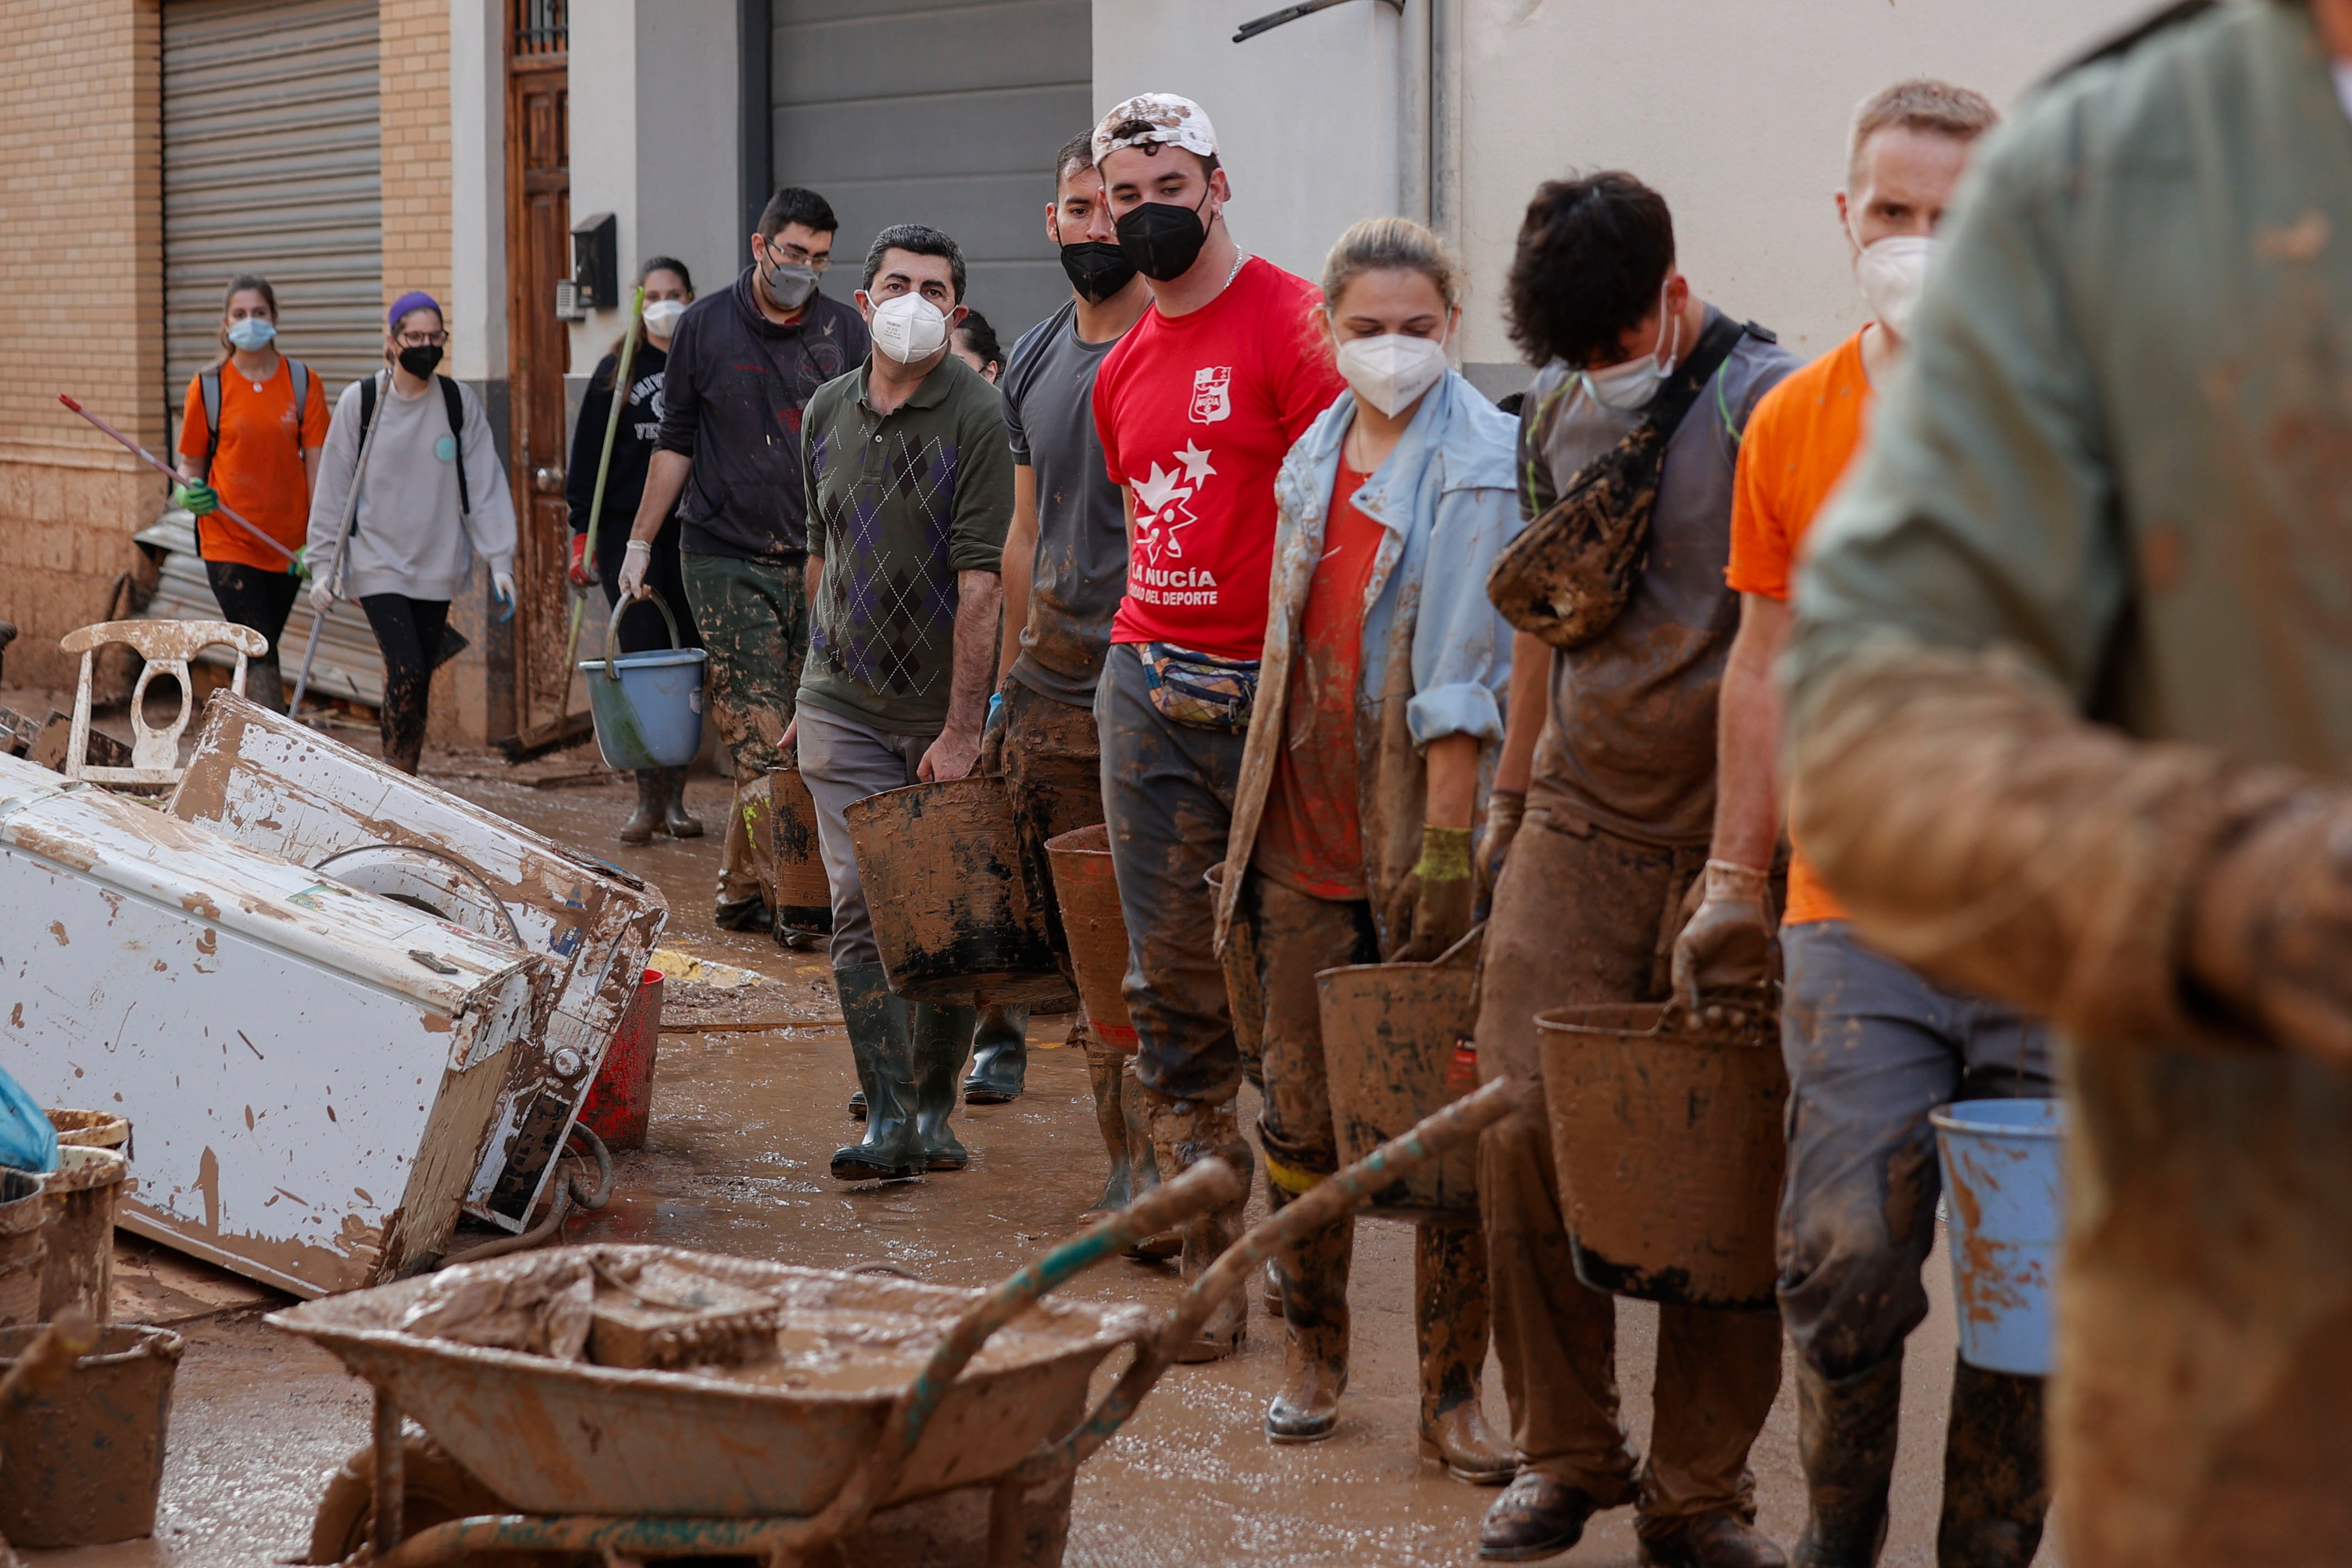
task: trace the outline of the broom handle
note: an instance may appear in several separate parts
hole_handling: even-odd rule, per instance
[[[644,288],[641,283],[634,291],[629,325],[624,338],[614,376],[613,397],[593,489],[583,552],[584,559],[594,562],[602,507],[635,353],[642,323]],[[562,668],[564,676],[566,699],[563,708],[568,710],[568,697],[586,598],[586,589],[575,589],[565,656]]]
[[[59,393],[60,403],[178,485],[187,483],[184,475],[155,457],[110,423],[91,413],[70,395]],[[291,562],[297,553],[220,501],[215,513],[242,529],[256,540]]]

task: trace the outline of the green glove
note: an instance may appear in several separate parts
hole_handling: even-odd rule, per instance
[[[1399,944],[1393,962],[1426,962],[1434,960],[1465,934],[1472,925],[1475,884],[1471,866],[1471,831],[1424,824],[1422,854],[1406,884],[1412,890],[1410,934]]]
[[[301,582],[308,582],[311,575],[307,561],[307,544],[297,548],[287,567],[288,573]]]
[[[174,487],[170,499],[173,505],[185,510],[199,519],[218,510],[219,500],[215,490],[205,484],[182,484]]]

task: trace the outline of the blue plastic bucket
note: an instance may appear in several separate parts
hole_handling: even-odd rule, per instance
[[[581,661],[578,668],[585,673],[595,734],[604,764],[618,771],[682,766],[694,759],[700,748],[707,652],[681,647],[674,615],[656,593],[646,597],[659,610],[669,631],[672,648]],[[620,620],[634,601],[625,597],[615,603],[608,627],[608,647],[617,645]]]
[[[1953,1102],[1931,1112],[1948,1214],[1947,1246],[1951,1256],[1960,1356],[1979,1369],[2021,1375],[2049,1376],[2054,1361],[2053,1299],[2063,1225],[2062,1109],[2056,1100],[2008,1099]]]

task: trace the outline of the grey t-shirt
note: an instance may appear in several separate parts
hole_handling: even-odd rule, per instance
[[[1014,462],[1035,470],[1039,534],[1021,652],[1010,673],[1030,689],[1067,703],[1089,707],[1107,656],[1113,617],[1125,589],[1128,552],[1120,490],[1109,479],[1093,415],[1093,393],[1097,371],[1117,339],[1088,344],[1076,336],[1075,300],[1021,336],[1013,350],[1000,384]]]
[[[1711,837],[1715,792],[1717,692],[1738,618],[1738,595],[1726,584],[1735,470],[1739,437],[1757,402],[1799,364],[1787,351],[1752,333],[1742,336],[1670,439],[1652,524],[1648,561],[1622,616],[1601,637],[1576,649],[1554,650],[1550,674],[1550,718],[1536,757],[1534,795],[1622,837],[1661,847],[1703,847]],[[1521,506],[1530,519],[1550,505],[1578,470],[1628,433],[1641,417],[1596,405],[1573,372],[1556,363],[1538,374],[1523,405],[1519,443]]]

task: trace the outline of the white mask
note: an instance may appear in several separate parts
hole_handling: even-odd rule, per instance
[[[875,345],[886,355],[902,363],[913,363],[937,353],[948,343],[949,327],[946,315],[919,293],[908,292],[875,303],[869,330]]]
[[[1412,405],[1443,377],[1448,366],[1443,340],[1387,334],[1352,339],[1339,345],[1335,356],[1338,368],[1357,397],[1391,417]]]
[[[1907,340],[1909,321],[1917,302],[1936,242],[1930,237],[1897,236],[1883,238],[1861,248],[1853,265],[1857,286],[1875,321],[1897,340]]]
[[[645,331],[650,335],[665,339],[670,337],[687,308],[684,301],[664,300],[648,302],[642,310]]]
[[[1582,373],[1587,391],[1598,405],[1622,413],[1634,413],[1647,407],[1654,400],[1664,381],[1671,375],[1679,359],[1680,314],[1673,320],[1670,338],[1665,342],[1666,356],[1662,364],[1654,352],[1614,366]],[[1663,319],[1666,311],[1665,287],[1662,284],[1658,311]]]

